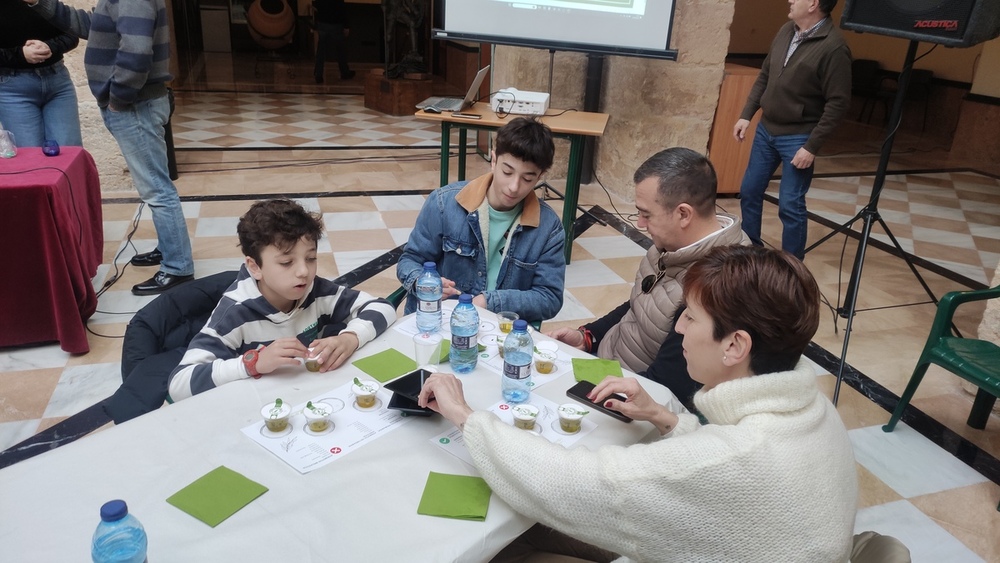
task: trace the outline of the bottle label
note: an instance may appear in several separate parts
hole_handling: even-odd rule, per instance
[[[451,346],[457,350],[466,350],[470,349],[477,344],[477,335],[471,336],[461,336],[453,333]]]
[[[440,309],[440,300],[429,301],[419,300],[418,304],[418,308],[420,312],[431,313],[437,313]]]
[[[513,379],[525,379],[531,376],[531,364],[521,365],[513,365],[507,362],[504,362],[503,370],[504,376]]]

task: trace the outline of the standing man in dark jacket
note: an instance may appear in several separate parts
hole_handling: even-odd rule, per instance
[[[780,163],[782,170],[779,192],[779,217],[783,225],[782,249],[803,259],[807,236],[807,215],[805,197],[812,179],[814,158],[848,108],[851,100],[851,53],[843,37],[829,16],[837,0],[788,0],[790,21],[779,30],[734,130],[735,140],[742,142],[751,119],[762,108],[762,119],[756,130],[749,162],[740,188],[743,229],[755,244],[761,244],[761,219],[764,193],[772,175]]]
[[[350,24],[346,6],[344,0],[314,0],[313,5],[315,12],[315,21],[318,38],[314,70],[314,77],[317,84],[322,84],[324,80],[324,68],[326,59],[331,50],[335,51],[341,79],[348,80],[355,76],[355,72],[349,69],[347,51],[347,39],[350,33]]]

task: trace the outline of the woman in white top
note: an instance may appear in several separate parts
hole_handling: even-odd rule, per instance
[[[563,534],[622,556],[622,561],[848,561],[858,494],[855,464],[847,433],[834,407],[817,387],[815,373],[800,357],[819,325],[819,293],[816,281],[800,261],[785,253],[760,247],[725,247],[716,249],[692,266],[683,280],[687,310],[677,323],[691,377],[704,385],[693,401],[709,424],[702,426],[694,414],[677,414],[656,403],[633,378],[608,378],[595,388],[590,397],[639,421],[650,421],[664,437],[650,444],[569,450],[509,426],[488,412],[473,412],[464,399],[460,380],[449,374],[435,374],[424,384],[419,403],[437,411],[463,430],[465,443],[478,469],[495,493],[518,511]],[[613,393],[625,394],[627,402],[607,398]]]

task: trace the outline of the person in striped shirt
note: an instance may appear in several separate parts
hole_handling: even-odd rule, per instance
[[[56,27],[87,41],[84,62],[89,86],[98,104],[105,125],[119,146],[138,195],[150,208],[157,236],[157,246],[154,250],[134,256],[130,263],[135,266],[159,266],[158,272],[147,280],[133,286],[132,293],[136,295],[154,295],[194,279],[194,265],[190,239],[177,190],[170,177],[165,131],[171,112],[167,84],[172,78],[169,70],[170,48],[170,31],[165,0],[98,0],[93,9],[87,10],[66,5],[56,0],[23,0]]]
[[[300,365],[303,359],[316,357],[322,373],[338,368],[359,348],[383,332],[396,318],[395,308],[387,301],[317,276],[317,245],[324,229],[321,216],[306,211],[297,203],[286,198],[256,202],[239,221],[237,232],[245,260],[235,281],[227,290],[205,326],[192,340],[180,364],[170,375],[168,396],[177,401],[239,379],[256,378]]]

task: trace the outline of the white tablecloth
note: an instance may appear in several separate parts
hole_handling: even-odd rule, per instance
[[[259,420],[260,407],[278,396],[295,405],[363,374],[351,364],[323,375],[300,369],[231,383],[140,417],[0,471],[0,559],[7,561],[69,562],[89,560],[90,538],[99,520],[99,507],[107,500],[123,498],[145,527],[149,540],[149,560],[156,563],[178,562],[443,561],[486,561],[534,522],[517,514],[494,494],[485,523],[417,515],[417,507],[429,472],[477,475],[475,469],[431,443],[428,439],[453,427],[440,416],[414,420],[342,459],[303,476],[241,433],[240,428]],[[166,498],[222,464],[268,487],[269,491],[214,528],[166,503]],[[580,447],[594,449],[607,444],[632,444],[656,432],[648,422],[623,423],[596,412],[592,415],[599,428],[581,440]],[[499,376],[484,368],[462,377],[470,405],[485,410],[501,399]],[[412,357],[412,340],[391,329],[352,356],[351,361],[392,347]],[[564,393],[574,382],[570,372],[535,391],[559,403],[567,401]],[[665,387],[641,378],[644,387],[660,402],[681,405]],[[580,351],[562,347],[569,355],[587,356]],[[493,314],[479,311],[485,319]]]

